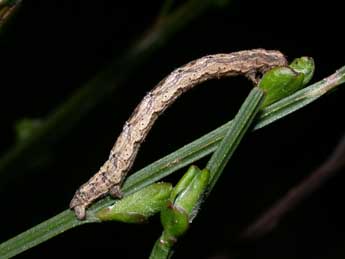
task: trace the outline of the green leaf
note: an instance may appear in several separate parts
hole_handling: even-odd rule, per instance
[[[260,88],[265,90],[267,95],[265,100],[262,105],[263,108],[295,92],[303,87],[304,74],[295,72],[292,68],[286,67],[275,67],[264,74],[258,85]]]
[[[177,241],[179,237],[183,235],[188,229],[193,216],[193,210],[197,207],[200,202],[200,200],[204,193],[208,184],[209,176],[208,170],[201,171],[195,166],[191,166],[176,185],[166,206],[161,211],[161,222],[163,226],[163,232],[160,238],[156,241],[151,253],[150,258],[166,258],[171,254],[171,250],[173,246]]]
[[[176,186],[173,191],[167,207],[162,209],[161,214],[161,221],[164,229],[161,236],[154,246],[150,258],[160,258],[153,255],[159,254],[165,258],[169,255],[174,244],[188,229],[190,223],[197,213],[203,196],[209,183],[210,173],[208,169],[200,171],[196,166],[191,166]],[[206,190],[210,191],[214,185],[223,170],[225,165],[231,156],[259,110],[264,96],[264,91],[256,86],[250,93],[242,105],[231,126],[220,144],[210,160],[207,166],[212,172],[211,188]]]
[[[174,204],[174,206],[182,209],[187,212],[189,219],[190,222],[194,216],[194,212],[200,203],[200,199],[202,198],[207,186],[208,186],[210,175],[209,170],[205,169],[201,171],[199,170],[195,173],[193,178],[185,189],[181,191],[177,197],[176,198]]]
[[[193,212],[200,202],[208,184],[209,178],[209,170],[202,170],[202,171],[195,166],[191,166],[177,184],[172,192],[167,206],[164,207],[161,212],[161,221],[163,226],[164,232],[161,238],[164,242],[175,242],[177,238],[186,232],[193,217]]]
[[[192,181],[196,175],[200,173],[201,171],[197,166],[193,165],[191,165],[187,171],[181,178],[173,189],[170,197],[171,202],[174,202],[176,198],[179,194],[185,190]]]
[[[272,69],[265,73],[260,81],[258,86],[266,91],[267,95],[262,107],[265,107],[288,96],[304,87],[311,79],[315,70],[315,66],[313,58],[309,57],[302,57],[294,59],[292,63],[287,67],[276,67]]]
[[[181,236],[186,232],[189,227],[189,217],[187,213],[184,209],[175,206],[170,201],[166,207],[162,209],[161,214],[161,222],[163,226],[164,232],[161,238],[164,242],[172,243],[172,244],[176,242],[177,238]]]
[[[172,189],[172,185],[168,183],[155,183],[132,194],[124,197],[123,199],[116,201],[114,205],[109,206],[97,212],[95,216],[102,221],[107,221],[112,220],[119,221],[127,223],[140,223],[145,221],[151,216],[155,214],[161,210],[165,206],[168,199],[170,195]]]
[[[223,138],[219,144],[216,150],[208,162],[206,168],[210,171],[211,175],[210,185],[209,188],[209,192],[211,191],[217,181],[229,159],[230,159],[243,137],[247,131],[253,120],[260,109],[263,100],[265,96],[263,89],[258,87],[254,87],[248,96],[233,120],[231,126],[227,130]]]

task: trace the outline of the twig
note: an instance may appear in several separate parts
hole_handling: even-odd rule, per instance
[[[265,97],[264,90],[258,87],[254,87],[250,93],[246,100],[242,105],[240,110],[233,120],[232,125],[227,132],[210,159],[205,167],[211,172],[211,177],[208,188],[207,195],[211,192],[223,171],[227,163],[236,149],[244,135],[247,131],[252,122],[260,108],[261,104]]]
[[[161,259],[170,258],[173,252],[173,248],[179,237],[186,232],[190,224],[198,214],[202,203],[215,185],[223,171],[227,163],[232,156],[241,141],[248,130],[258,112],[265,97],[265,90],[258,87],[254,87],[249,94],[236,115],[222,140],[208,162],[205,170],[200,170],[194,166],[191,167],[175,187],[176,196],[171,197],[169,205],[161,211],[161,222],[163,226],[163,233],[155,243],[149,259]],[[205,190],[207,193],[205,196]]]
[[[198,139],[135,173],[127,178],[122,189],[125,195],[133,193],[159,180],[185,166],[213,152],[224,136],[227,130],[231,125],[231,121],[226,124]],[[36,226],[1,244],[0,245],[0,259],[9,258],[33,247],[45,241],[78,225],[86,223],[97,222],[97,219],[90,217],[84,221],[78,221],[70,210],[66,210],[58,215]],[[255,130],[263,127],[301,108],[320,97],[345,81],[345,66],[329,77],[306,88],[301,90],[290,96],[264,109],[256,125]],[[101,209],[114,203],[114,200],[107,197],[94,204],[88,211],[91,216]],[[4,210],[2,213],[11,213]]]
[[[291,189],[284,197],[279,200],[270,208],[266,211],[253,223],[242,232],[241,238],[246,239],[253,239],[264,235],[273,230],[284,216],[319,188],[329,179],[336,174],[339,170],[345,166],[345,134],[339,143],[328,159],[308,177],[299,184]]]

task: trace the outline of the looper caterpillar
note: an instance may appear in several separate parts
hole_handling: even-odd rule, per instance
[[[256,84],[258,80],[258,73],[263,73],[273,67],[287,65],[287,61],[282,53],[274,50],[255,49],[223,54],[216,54],[203,57],[190,62],[174,71],[161,81],[143,99],[138,105],[131,116],[124,125],[123,129],[111,151],[108,159],[95,175],[91,178],[77,190],[70,204],[70,208],[74,210],[77,218],[81,220],[85,218],[86,214],[86,209],[92,202],[101,197],[108,194],[115,197],[121,197],[121,192],[120,188],[124,178],[131,167],[141,144],[150,130],[153,124],[160,114],[167,108],[183,93],[187,91],[196,85],[210,79],[239,75],[244,75]]]

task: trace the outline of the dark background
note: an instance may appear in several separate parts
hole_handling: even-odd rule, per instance
[[[227,7],[209,10],[178,33],[151,58],[136,70],[124,84],[80,121],[64,138],[48,146],[42,157],[33,156],[32,165],[17,163],[16,176],[6,181],[1,190],[0,242],[6,240],[66,209],[75,189],[92,175],[104,161],[124,123],[137,103],[157,82],[177,67],[193,59],[209,54],[256,48],[279,49],[291,60],[304,55],[314,57],[316,64],[315,82],[329,75],[345,63],[341,1],[312,2],[304,1],[245,1],[233,0]],[[287,215],[270,234],[250,242],[238,242],[238,234],[265,209],[316,168],[327,158],[344,133],[343,117],[345,91],[342,87],[305,108],[247,137],[237,151],[209,199],[187,233],[177,244],[175,258],[210,258],[216,256],[223,258],[345,258],[345,228],[343,204],[345,178],[340,172],[315,193]],[[0,112],[1,118],[0,137],[0,150],[2,154],[15,142],[14,123],[21,118],[44,118],[76,90],[123,52],[151,26],[160,8],[160,1],[24,1],[22,7],[0,39]],[[251,86],[244,78],[232,78],[206,83],[183,96],[159,119],[140,150],[132,172],[171,152],[231,119],[248,93]],[[156,216],[146,225],[132,225],[109,223],[82,226],[69,231],[22,254],[17,258],[44,258],[61,257],[88,258],[92,256],[118,258],[147,258],[161,230],[159,220]],[[206,160],[195,163],[202,167]]]

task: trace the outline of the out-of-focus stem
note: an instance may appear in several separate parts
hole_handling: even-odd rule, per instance
[[[339,170],[345,166],[345,134],[333,152],[327,160],[308,177],[300,183],[289,190],[285,196],[280,199],[271,207],[267,210],[256,220],[245,229],[241,235],[241,238],[248,239],[256,238],[266,234],[274,229],[282,218],[290,211],[294,209],[299,204],[319,188],[329,179],[336,174]]]
[[[0,186],[7,183],[9,177],[14,178],[18,174],[10,170],[11,166],[24,165],[26,161],[30,160],[29,156],[34,149],[35,160],[39,154],[39,150],[43,150],[46,145],[55,142],[62,137],[72,128],[91,110],[117,89],[128,78],[132,75],[132,71],[138,67],[148,59],[170,40],[175,34],[189,23],[193,19],[199,16],[211,6],[213,1],[209,0],[200,2],[195,0],[189,0],[163,19],[159,19],[140,39],[127,50],[123,56],[118,58],[106,68],[73,94],[50,114],[36,131],[24,141],[18,142],[7,151],[0,160],[0,173],[1,177]],[[19,174],[22,170],[16,170]]]

